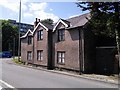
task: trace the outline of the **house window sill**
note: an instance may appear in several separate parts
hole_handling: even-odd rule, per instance
[[[60,65],[65,65],[65,63],[56,63]]]
[[[38,62],[42,62],[44,60],[37,60]]]

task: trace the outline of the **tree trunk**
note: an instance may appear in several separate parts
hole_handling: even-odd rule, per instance
[[[119,22],[119,2],[115,2],[114,4],[115,12],[115,17],[114,15],[115,19],[115,27],[116,41],[118,53],[119,67],[120,70],[120,45],[119,36],[120,38],[119,33],[119,28],[118,30]]]

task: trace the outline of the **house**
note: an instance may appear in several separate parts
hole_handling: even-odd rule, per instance
[[[50,58],[50,60],[52,59],[51,56],[52,56],[51,53],[47,53],[52,51],[49,51],[51,47],[51,42],[50,42],[52,39],[52,30],[53,26],[52,25],[44,24],[43,24],[39,21],[41,20],[36,18],[36,21],[34,23],[34,29],[33,31],[29,30],[28,31],[25,35],[21,37],[21,58],[23,62],[37,65],[45,66],[45,67],[50,65],[48,61]]]
[[[62,68],[72,70],[79,71],[85,73],[91,73],[95,71],[95,52],[94,52],[95,50],[94,35],[91,31],[87,26],[88,19],[85,18],[90,18],[90,14],[84,14],[79,16],[71,18],[70,18],[66,20],[60,19],[54,27],[53,30],[53,49],[54,53],[53,54],[54,66],[58,68]]]
[[[90,14],[88,13],[86,14],[85,14],[71,18],[65,20],[63,19],[59,19],[57,23],[54,26],[41,23],[40,20],[36,19],[34,26],[35,26],[33,31],[29,30],[28,31],[25,35],[21,37],[21,57],[22,61],[26,63],[30,63],[36,65],[44,66],[48,68],[48,69],[52,69],[56,68],[72,70],[79,71],[85,73],[93,73],[95,68],[95,53],[94,34],[91,32],[90,27],[88,29],[87,25],[88,19],[86,18],[90,18]]]

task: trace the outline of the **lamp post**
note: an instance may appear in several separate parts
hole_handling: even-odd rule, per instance
[[[21,0],[20,0],[19,13],[19,35],[18,40],[19,38],[18,43],[18,61],[20,61],[20,34],[21,22]]]

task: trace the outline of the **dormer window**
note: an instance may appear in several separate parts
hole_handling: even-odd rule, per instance
[[[32,44],[32,37],[30,36],[28,36],[28,45]]]
[[[38,41],[43,40],[43,30],[39,30],[37,33],[37,39]]]
[[[64,41],[65,39],[65,30],[63,28],[62,30],[58,30],[58,41]]]

